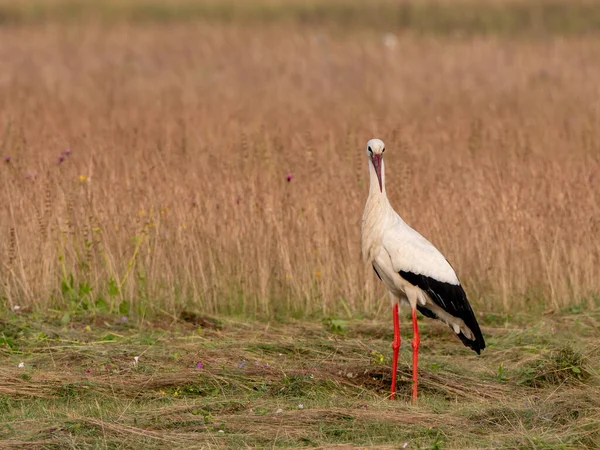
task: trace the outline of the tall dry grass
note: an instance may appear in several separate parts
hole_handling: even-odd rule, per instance
[[[266,316],[387,313],[387,299],[371,268],[362,264],[360,253],[360,221],[367,192],[365,142],[374,135],[386,141],[388,192],[397,211],[445,253],[459,274],[473,303],[479,311],[542,310],[595,299],[600,291],[598,272],[600,260],[600,43],[594,38],[518,40],[477,37],[468,40],[399,36],[396,46],[383,44],[379,32],[345,32],[277,26],[215,26],[194,23],[183,25],[80,25],[0,28],[0,154],[11,159],[0,164],[1,296],[7,308],[108,309],[141,314],[191,307],[202,311]]]

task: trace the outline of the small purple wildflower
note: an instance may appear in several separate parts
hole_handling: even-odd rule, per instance
[[[86,374],[90,374],[91,373],[91,369],[89,368],[87,369],[86,370]]]
[[[109,371],[110,371],[111,367],[110,365],[106,365],[106,370]]]
[[[125,323],[126,321],[127,323],[128,318],[126,316],[122,316],[121,318],[121,322]]]
[[[286,176],[286,180],[289,182],[291,182],[291,181],[293,177],[294,176],[290,173],[289,172]]]
[[[65,161],[65,157],[66,156],[62,155],[58,157],[57,164],[61,164]]]
[[[243,360],[238,364],[238,368],[240,369],[243,368],[246,364],[246,362],[247,361]]]
[[[26,176],[27,179],[35,179],[37,177],[37,173],[27,173]]]
[[[9,162],[10,164],[11,158],[10,156],[9,156],[5,156],[4,158],[4,162],[8,164]]]
[[[70,149],[66,149],[63,153],[63,155],[68,157],[69,155],[70,157],[71,151]]]
[[[197,369],[203,369],[203,364],[200,362],[198,362],[196,366]]]

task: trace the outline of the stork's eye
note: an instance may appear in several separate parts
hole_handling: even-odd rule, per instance
[[[368,150],[371,154],[373,153],[371,148],[369,145]]]
[[[382,153],[386,152],[385,151],[385,148],[383,148]]]

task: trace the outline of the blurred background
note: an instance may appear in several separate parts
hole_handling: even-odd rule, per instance
[[[481,319],[585,308],[600,303],[600,39],[600,9],[595,1],[553,0],[392,0],[100,1],[68,0],[0,0],[0,300],[4,311],[22,310],[54,315],[67,323],[79,314],[116,314],[142,318],[160,314],[178,315],[184,310],[258,318],[387,317],[389,304],[383,287],[361,259],[360,232],[368,178],[365,145],[372,136],[385,140],[388,193],[397,212],[449,257]]]

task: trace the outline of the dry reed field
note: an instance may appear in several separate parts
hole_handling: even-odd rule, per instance
[[[600,46],[595,39],[580,38],[519,41],[491,37],[465,40],[441,39],[401,35],[393,48],[382,43],[382,34],[337,34],[319,30],[193,25],[158,26],[44,26],[0,29],[1,124],[3,161],[0,253],[3,257],[1,297],[8,307],[61,308],[73,301],[76,308],[108,307],[111,311],[125,302],[139,314],[161,310],[173,313],[187,305],[203,311],[255,315],[372,314],[386,304],[371,268],[363,265],[360,254],[360,222],[367,189],[365,141],[379,135],[388,144],[388,192],[401,215],[449,256],[479,311],[506,312],[552,309],[597,299],[600,249],[599,148],[599,107]]]
[[[600,445],[598,371],[598,308],[600,300],[600,19],[593,2],[501,0],[475,3],[374,2],[366,6],[353,1],[302,2],[256,1],[237,7],[235,2],[96,2],[51,0],[0,4],[0,362],[0,437],[7,446],[39,448],[161,448],[172,443],[182,448],[362,445],[372,448],[397,448],[400,436],[409,448],[595,448]],[[360,257],[361,216],[369,187],[365,143],[374,136],[385,140],[387,189],[394,209],[445,254],[459,275],[483,328],[489,349],[477,360],[440,325],[423,321],[424,395],[419,406],[403,404],[401,417],[386,401],[391,335],[390,303],[381,283]],[[403,391],[408,392],[408,335],[402,348]],[[454,360],[457,354],[474,369],[469,374]],[[254,372],[248,374],[238,364],[252,361]],[[279,410],[298,427],[285,426]]]

